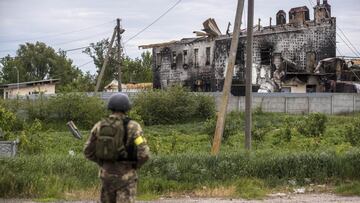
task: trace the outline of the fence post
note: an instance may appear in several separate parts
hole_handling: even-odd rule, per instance
[[[288,109],[287,105],[288,107],[287,102],[287,97],[288,96],[284,95],[285,100],[284,104],[285,102],[284,106],[285,104],[284,109],[284,110],[287,115],[288,111]]]
[[[354,93],[353,95],[353,114],[357,113],[356,112],[356,98]]]

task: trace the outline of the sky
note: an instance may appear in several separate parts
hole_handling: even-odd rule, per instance
[[[97,42],[105,38],[110,38],[116,23],[116,18],[121,18],[122,27],[126,30],[123,35],[123,42],[125,42],[141,30],[149,25],[171,7],[180,1],[171,11],[135,38],[124,44],[124,50],[126,54],[133,58],[139,57],[144,50],[139,50],[137,46],[147,44],[163,42],[189,37],[194,37],[193,31],[202,29],[202,23],[209,17],[214,18],[222,32],[225,33],[229,21],[233,24],[236,10],[237,0],[100,0],[0,0],[0,58],[9,55],[14,56],[21,43],[42,41],[56,50],[64,50],[87,46],[93,42]],[[332,7],[332,16],[337,18],[337,31],[341,36],[343,31],[348,39],[360,50],[360,7],[359,0],[327,0]],[[268,26],[270,17],[274,18],[278,10],[284,10],[288,12],[291,8],[306,5],[311,11],[310,16],[313,20],[313,7],[317,0],[255,0],[255,25],[258,18],[262,18],[262,25]],[[90,57],[82,52],[82,49],[77,51],[67,52],[67,56],[84,71],[95,73],[95,68]],[[354,52],[337,36],[338,55],[355,56]],[[245,28],[247,11],[245,9],[243,19],[243,28]]]

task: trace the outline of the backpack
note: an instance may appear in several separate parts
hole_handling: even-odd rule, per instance
[[[122,119],[110,117],[102,120],[100,126],[96,135],[97,136],[96,143],[96,150],[95,154],[98,159],[108,161],[126,160],[128,156],[127,149],[126,150],[127,130],[125,122],[127,126],[128,120],[126,122]]]

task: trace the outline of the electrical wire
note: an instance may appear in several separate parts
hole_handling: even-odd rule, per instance
[[[178,0],[175,4],[168,9],[162,14],[151,23],[138,32],[123,43],[124,45],[130,41],[138,36],[145,31],[150,27],[160,20],[162,18],[173,9],[180,3],[181,3],[182,0]],[[65,50],[63,51],[67,52],[70,52],[80,50],[91,47],[89,46],[84,46],[82,47],[78,47]]]
[[[94,61],[92,60],[90,61],[89,61],[81,65],[77,66],[79,68],[89,64]]]
[[[138,36],[149,28],[157,22],[172,10],[179,4],[183,1],[182,0],[178,0],[175,4],[168,9],[151,23],[147,26],[128,39],[123,43],[124,45],[128,42],[132,40]],[[112,21],[105,23],[82,29],[74,31],[58,34],[59,35],[66,34],[70,34],[74,32],[82,31],[88,29],[113,22],[115,21],[113,19]],[[69,52],[80,50],[91,47],[89,46],[83,46],[81,47],[72,48],[70,49],[64,50],[62,51]],[[80,41],[84,40],[84,38],[72,41],[55,44],[53,46],[68,44],[73,42]],[[0,52],[6,52],[13,51],[15,50],[0,50]],[[92,36],[90,37],[95,37],[93,36]],[[103,32],[102,34],[104,34]]]
[[[338,28],[345,38],[350,44],[355,51],[356,52],[358,53],[358,56],[360,56],[360,51],[358,50],[357,49],[353,44],[352,42],[351,44],[351,42],[346,35],[342,30],[342,28],[341,30],[339,26]]]
[[[89,39],[100,36],[104,36],[104,35],[109,33],[109,31],[107,31],[105,32],[97,33],[97,34],[86,37],[83,37],[79,39],[69,41],[53,44],[51,45],[53,46],[57,46],[71,43],[80,41],[84,41],[85,39]]]
[[[115,20],[111,20],[113,21],[110,21],[103,23],[87,27],[76,30],[66,32],[55,34],[46,35],[34,38],[20,39],[8,41],[4,40],[5,41],[0,41],[0,43],[11,43],[16,42],[29,41],[42,39],[47,38],[52,38],[64,35],[67,35],[91,29],[105,25],[115,22]]]
[[[150,27],[160,20],[162,18],[173,9],[179,4],[183,1],[182,0],[178,0],[175,4],[168,9],[162,14],[151,23],[147,26],[131,37],[124,42],[124,44],[125,44],[138,36],[145,31]]]

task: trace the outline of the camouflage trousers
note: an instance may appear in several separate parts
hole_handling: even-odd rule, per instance
[[[100,200],[101,198],[101,203],[135,203],[136,190],[137,184],[137,179],[132,179],[125,181],[119,176],[115,175],[111,175],[111,177],[101,177],[102,183],[101,193]]]

